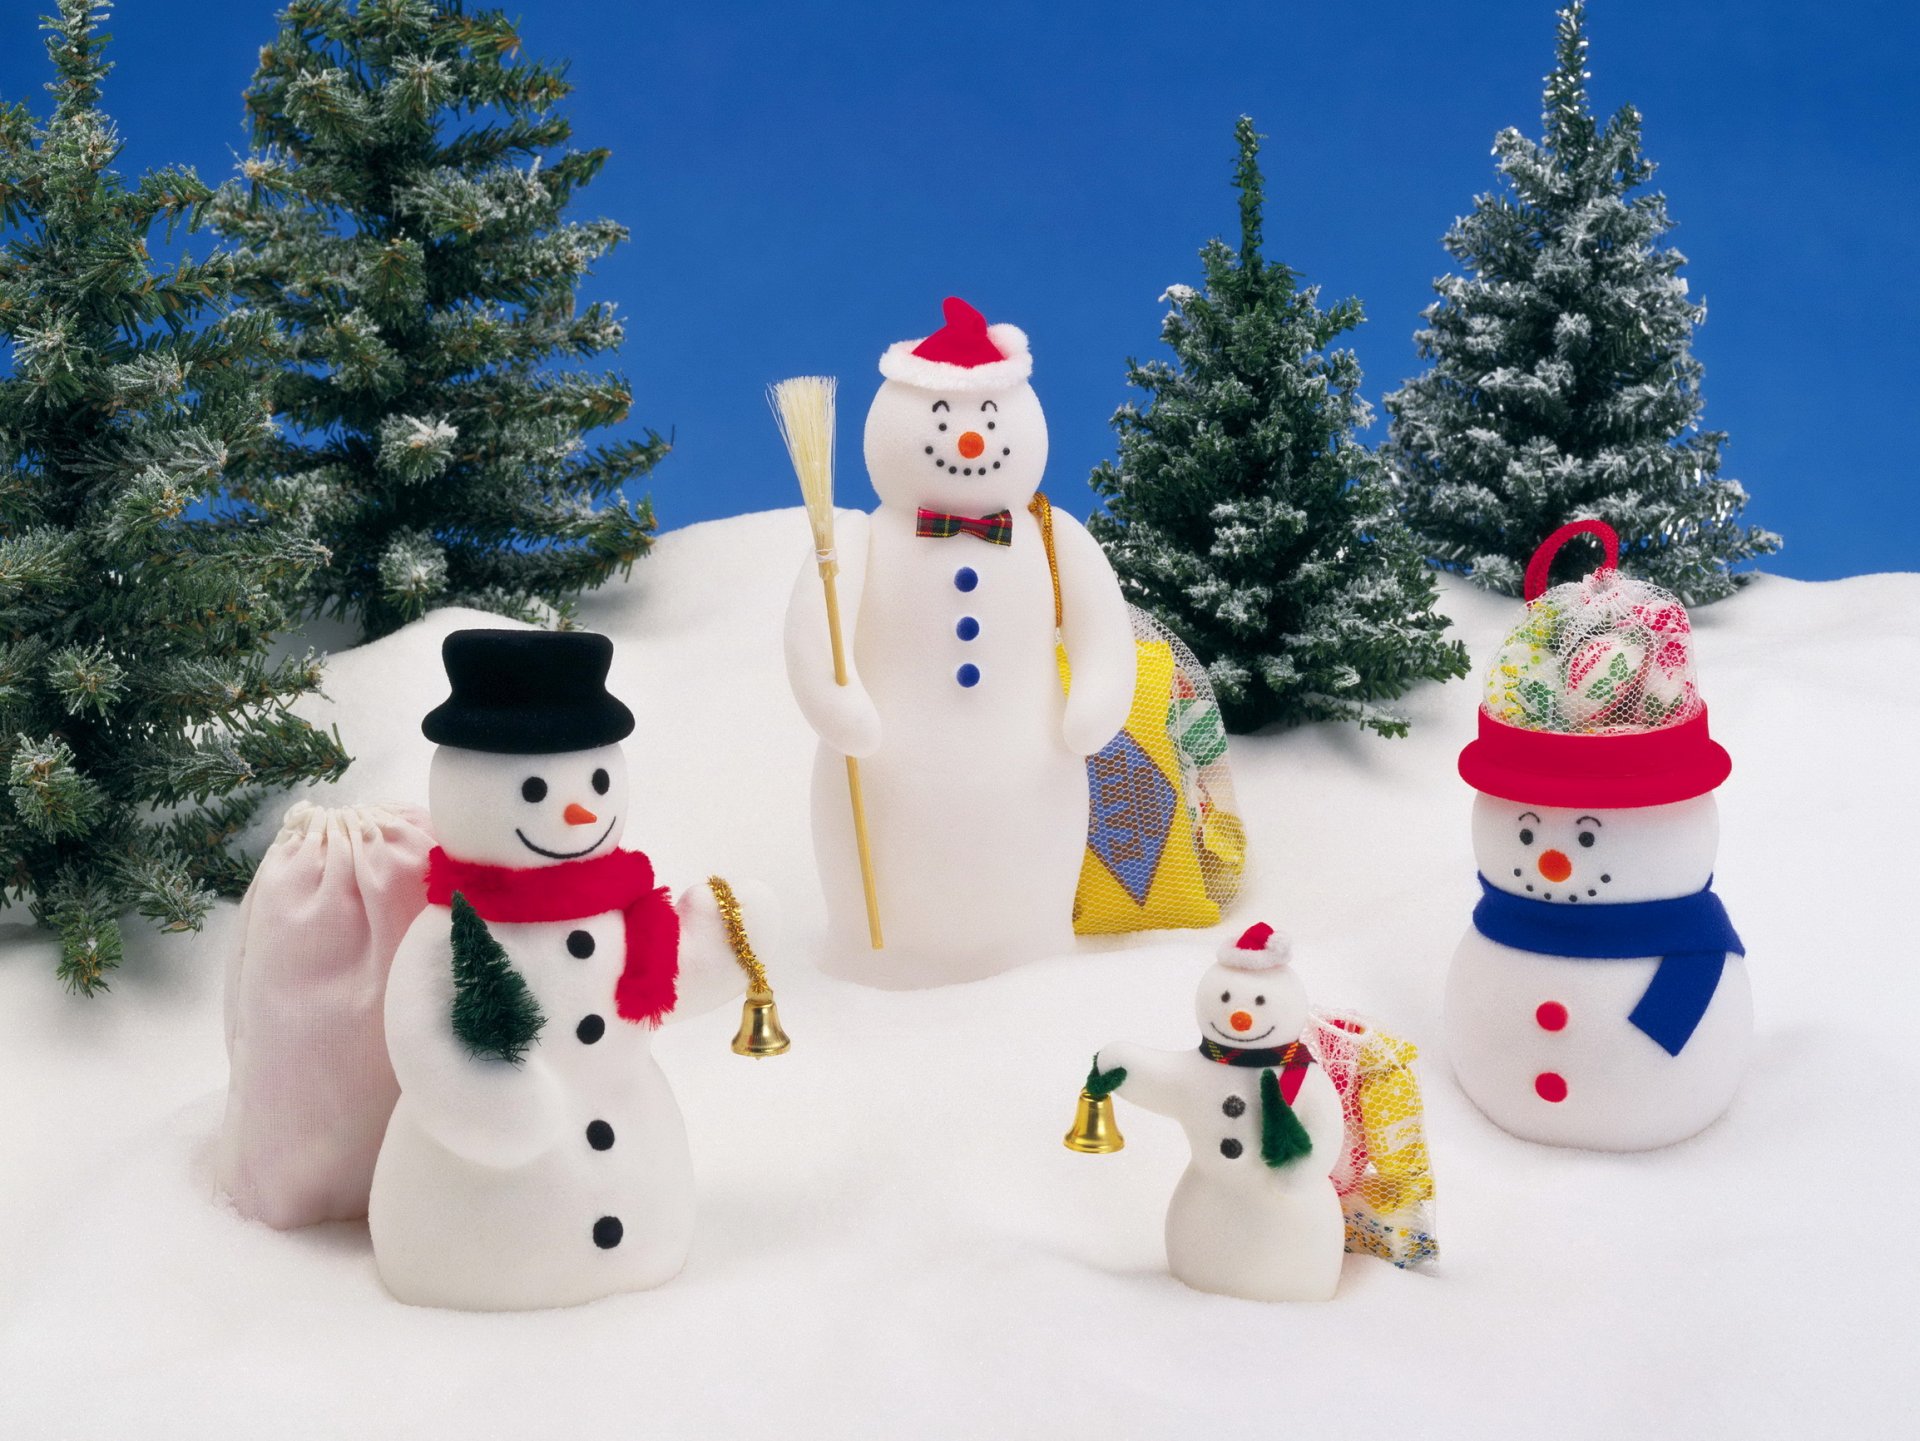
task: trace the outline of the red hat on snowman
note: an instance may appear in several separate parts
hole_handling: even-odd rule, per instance
[[[922,339],[897,342],[887,349],[878,365],[885,378],[926,390],[956,392],[1004,390],[1028,380],[1033,367],[1026,333],[1011,324],[988,324],[982,314],[962,299],[950,296],[943,301],[943,328]]]
[[[1603,520],[1585,519],[1566,524],[1546,539],[1529,563],[1525,579],[1526,617],[1508,637],[1488,673],[1477,738],[1460,753],[1458,772],[1476,790],[1499,799],[1550,806],[1630,808],[1673,803],[1705,794],[1724,782],[1733,764],[1725,749],[1712,739],[1694,674],[1690,620],[1680,601],[1668,591],[1618,572],[1619,537]],[[1567,541],[1583,533],[1597,537],[1605,550],[1604,564],[1584,579],[1548,588],[1552,558]]]
[[[1267,923],[1261,922],[1250,926],[1236,939],[1222,944],[1217,953],[1217,963],[1232,969],[1249,972],[1271,971],[1290,965],[1292,958],[1290,938]]]

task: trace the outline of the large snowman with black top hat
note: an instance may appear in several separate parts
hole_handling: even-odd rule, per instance
[[[1459,773],[1476,791],[1471,829],[1482,894],[1448,972],[1445,1014],[1447,1050],[1462,1088],[1488,1117],[1518,1137],[1553,1144],[1619,1151],[1659,1147],[1692,1136],[1727,1109],[1744,1071],[1752,1030],[1752,1002],[1743,946],[1711,884],[1719,834],[1714,791],[1730,773],[1731,759],[1712,737],[1695,679],[1689,618],[1673,595],[1617,571],[1618,541],[1604,522],[1575,521],[1547,540],[1527,572],[1528,611],[1489,671],[1477,738],[1460,755]],[[1585,532],[1605,547],[1605,564],[1585,579],[1547,588],[1547,568],[1560,546]]]
[[[387,1043],[401,1091],[375,1169],[368,1214],[378,1272],[392,1294],[406,1303],[490,1311],[569,1305],[666,1281],[683,1266],[693,1227],[693,1178],[683,1120],[649,1043],[664,1018],[708,1008],[744,986],[714,897],[705,885],[687,890],[676,907],[643,854],[619,847],[632,805],[622,741],[633,729],[633,714],[604,688],[613,648],[603,635],[470,629],[449,635],[442,650],[453,694],[422,723],[433,752],[428,804],[439,847],[431,853],[427,905],[395,954],[384,1011]]]
[[[864,457],[881,505],[869,516],[846,517],[839,534],[840,603],[853,618],[848,686],[835,685],[816,559],[809,555],[796,584],[786,626],[787,667],[798,704],[821,740],[812,786],[814,843],[829,912],[828,968],[875,985],[922,986],[970,980],[1073,946],[1072,905],[1088,834],[1087,759],[1118,734],[1132,705],[1136,655],[1129,611],[1105,554],[1074,518],[1051,510],[1051,549],[1033,505],[1049,445],[1025,334],[949,297],[939,332],[889,347],[879,363],[884,379],[865,420]],[[843,763],[859,758],[886,948],[870,949]],[[1056,648],[1056,568],[1059,636],[1072,677],[1066,692]]]
[[[1262,922],[1219,949],[1216,963],[1202,974],[1194,999],[1199,1045],[1179,1052],[1126,1044],[1105,1045],[1096,1055],[1088,1089],[1116,1095],[1182,1123],[1192,1155],[1171,1199],[1165,1222],[1165,1242],[1171,1274],[1196,1289],[1254,1300],[1306,1301],[1331,1299],[1338,1287],[1347,1230],[1342,1204],[1329,1173],[1349,1162],[1340,1094],[1305,1042],[1311,1016],[1305,987],[1292,969],[1289,939]]]

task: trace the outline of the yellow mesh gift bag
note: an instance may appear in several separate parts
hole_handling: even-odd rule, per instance
[[[1234,799],[1224,721],[1205,669],[1187,646],[1145,612],[1131,606],[1138,668],[1132,707],[1122,731],[1087,762],[1090,802],[1087,846],[1075,899],[1074,928],[1078,934],[1113,934],[1165,928],[1205,928],[1216,925],[1237,891],[1246,865],[1246,832]],[[1051,506],[1037,495],[1033,507],[1052,563]],[[1058,653],[1063,685],[1071,678],[1064,646]],[[1056,622],[1061,618],[1055,573]]]

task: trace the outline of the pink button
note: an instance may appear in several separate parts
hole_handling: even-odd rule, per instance
[[[1556,1072],[1543,1072],[1536,1076],[1534,1084],[1536,1092],[1542,1099],[1552,1103],[1562,1102],[1568,1094],[1568,1087],[1564,1078]]]
[[[1535,1017],[1538,1024],[1542,1029],[1553,1032],[1561,1031],[1568,1023],[1568,1011],[1563,1004],[1551,1000],[1542,1004],[1536,1009]]]

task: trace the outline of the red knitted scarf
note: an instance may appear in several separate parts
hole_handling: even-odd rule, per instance
[[[534,923],[576,920],[617,910],[624,913],[626,958],[615,992],[616,1013],[625,1020],[656,1026],[675,1005],[678,965],[679,919],[664,887],[656,888],[650,860],[641,852],[615,849],[604,856],[543,867],[515,868],[459,861],[437,847],[430,852],[427,883],[429,903],[448,906],[457,890],[487,922]]]

